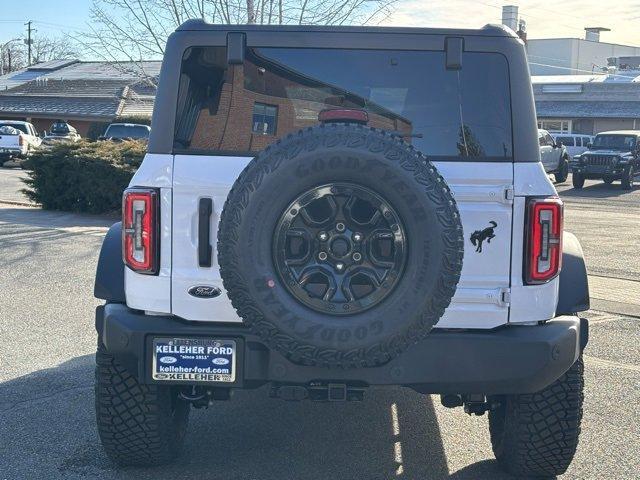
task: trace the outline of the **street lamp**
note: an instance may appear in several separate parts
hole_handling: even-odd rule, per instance
[[[19,38],[15,38],[8,41],[1,45],[0,46],[0,75],[4,75],[4,49],[11,43],[17,41],[21,41],[21,39]]]

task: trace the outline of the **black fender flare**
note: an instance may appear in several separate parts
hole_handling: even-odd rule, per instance
[[[576,236],[568,232],[563,232],[563,241],[562,268],[559,277],[559,296],[556,311],[556,315],[569,315],[588,310],[590,306],[588,280],[587,272],[582,248]]]
[[[99,256],[94,287],[94,297],[105,300],[110,303],[126,303],[124,284],[124,264],[122,258],[122,246],[121,221],[111,226],[104,239]]]

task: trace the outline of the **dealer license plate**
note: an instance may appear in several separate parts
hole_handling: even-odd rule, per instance
[[[236,341],[230,340],[195,338],[164,338],[153,338],[153,349],[152,376],[154,380],[164,381],[203,382],[234,382],[236,375]]]

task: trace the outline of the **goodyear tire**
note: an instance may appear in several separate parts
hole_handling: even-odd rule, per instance
[[[218,260],[225,289],[239,315],[267,344],[298,364],[332,367],[375,366],[386,362],[429,333],[454,296],[462,265],[463,239],[459,214],[451,192],[432,164],[421,154],[395,136],[360,125],[330,124],[313,127],[287,136],[261,152],[243,171],[229,194],[221,216],[218,235]]]
[[[489,426],[493,451],[498,461],[503,468],[519,478],[525,477],[548,478],[563,474],[570,464],[575,454],[580,434],[583,403],[584,371],[582,355],[563,376],[541,391],[532,394],[510,395],[502,397],[499,409],[489,412]]]
[[[95,387],[95,404],[98,433],[105,451],[110,459],[121,466],[153,466],[168,463],[178,456],[182,447],[187,428],[190,405],[179,399],[175,387],[141,384],[107,351],[99,338],[96,356]]]

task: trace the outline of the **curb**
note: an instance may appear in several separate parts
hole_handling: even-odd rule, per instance
[[[31,207],[34,208],[39,208],[42,206],[39,204],[32,203],[6,200],[0,199],[0,204],[5,204],[17,206]]]

